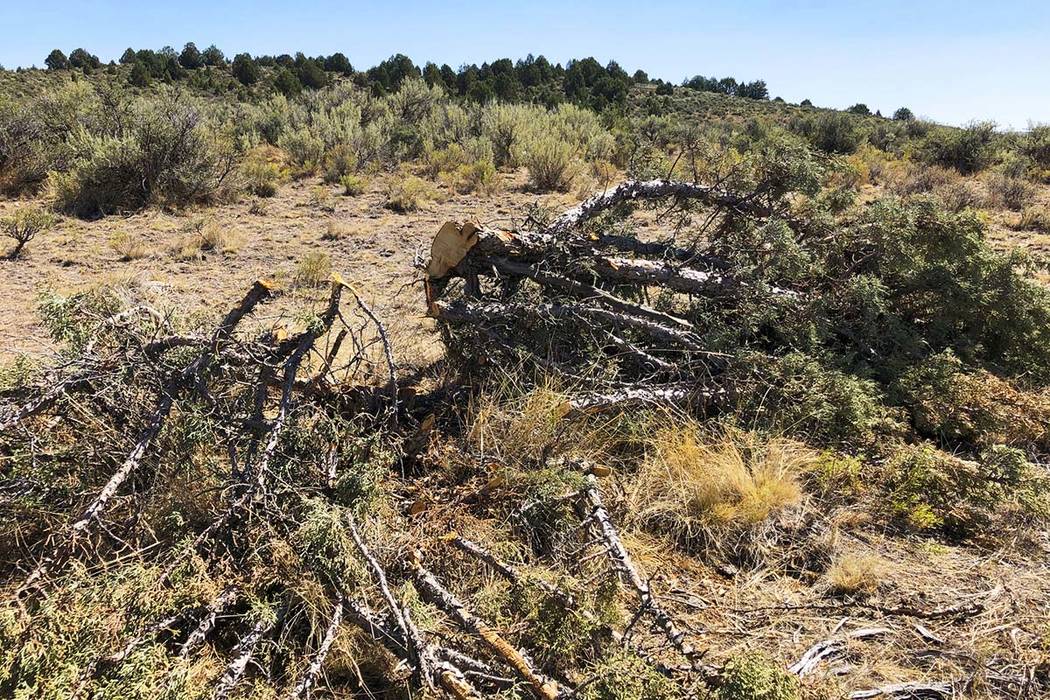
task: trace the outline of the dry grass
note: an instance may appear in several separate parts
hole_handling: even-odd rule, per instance
[[[298,287],[318,287],[330,278],[332,270],[331,260],[328,254],[321,251],[312,251],[303,256],[300,260],[293,275],[293,284]]]
[[[702,438],[697,424],[688,423],[658,431],[651,440],[648,453],[630,490],[631,512],[642,522],[656,523],[687,535],[711,525],[760,523],[779,511],[799,503],[803,497],[798,478],[820,458],[816,453],[798,443],[781,439],[763,440],[750,434],[730,434],[708,439]]]
[[[241,237],[236,229],[229,226],[225,226],[213,220],[196,219],[191,221],[184,231],[183,235],[178,238],[172,248],[172,253],[178,260],[189,260],[200,259],[204,253],[212,252],[225,254],[234,253],[238,250],[241,244]]]
[[[119,231],[110,238],[109,243],[110,248],[117,253],[122,261],[129,261],[141,259],[147,257],[150,253],[148,245],[141,237],[126,231]]]
[[[325,232],[321,235],[322,240],[329,241],[340,241],[350,236],[352,232],[352,228],[348,222],[331,219],[325,225]]]
[[[886,561],[877,555],[865,553],[846,553],[836,559],[826,573],[826,578],[830,592],[841,595],[873,594],[888,574],[888,565]]]

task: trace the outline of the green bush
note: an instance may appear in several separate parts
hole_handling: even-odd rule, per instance
[[[62,211],[84,217],[94,217],[121,211],[134,211],[151,204],[180,205],[209,202],[219,194],[235,166],[234,154],[231,146],[223,142],[207,124],[200,110],[175,92],[157,98],[143,98],[128,105],[126,117],[113,124],[111,129],[94,133],[83,130],[72,132],[70,139],[71,156],[68,168],[50,173],[49,185],[55,206]]]
[[[921,143],[919,152],[922,158],[927,162],[955,169],[964,174],[971,174],[984,169],[990,164],[994,155],[993,143],[995,135],[995,125],[988,122],[972,123],[964,128],[939,127],[932,130]]]
[[[856,151],[864,140],[864,136],[855,118],[848,114],[830,111],[798,118],[791,123],[792,130],[803,136],[816,148],[829,153],[850,154]]]
[[[358,196],[364,193],[367,188],[367,182],[362,176],[351,174],[347,174],[340,178],[339,183],[344,189],[343,194],[346,196]]]
[[[386,207],[401,213],[415,212],[436,197],[431,185],[420,178],[412,175],[403,174],[393,177],[388,183],[386,199]]]
[[[571,145],[552,136],[538,136],[529,140],[523,150],[523,160],[529,174],[530,182],[535,189],[542,192],[552,191],[567,192],[572,189],[577,175],[577,164],[574,151]]]
[[[773,662],[756,653],[749,653],[732,658],[724,667],[715,694],[717,700],[797,700],[800,696],[799,684],[797,678]]]

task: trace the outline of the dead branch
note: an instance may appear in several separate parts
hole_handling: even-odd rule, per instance
[[[506,641],[494,630],[468,610],[464,604],[452,593],[442,586],[435,576],[423,566],[416,556],[410,563],[422,593],[433,603],[456,620],[465,629],[478,636],[493,652],[510,666],[532,689],[537,696],[546,700],[555,700],[562,697],[567,697],[568,690],[560,688],[558,683],[539,672],[525,654]]]
[[[809,648],[798,661],[790,666],[788,670],[801,678],[815,670],[823,660],[836,657],[844,651],[848,640],[864,639],[882,635],[892,631],[887,628],[866,628],[852,631],[844,635],[836,636],[822,640]]]
[[[866,700],[870,698],[880,698],[884,697],[893,700],[909,700],[919,698],[928,698],[943,699],[955,697],[955,692],[953,684],[949,682],[929,683],[910,682],[906,683],[894,684],[866,690],[854,691],[848,696],[850,700]]]
[[[335,603],[326,632],[308,668],[289,694],[289,700],[297,700],[304,697],[308,697],[327,656],[334,642],[343,617],[344,600],[340,594]]]
[[[606,550],[614,569],[623,581],[631,586],[640,601],[640,613],[648,612],[652,616],[655,626],[661,630],[671,646],[687,660],[694,671],[706,674],[710,671],[701,663],[702,653],[696,651],[685,639],[685,632],[680,630],[671,615],[664,610],[653,594],[648,583],[640,575],[627,549],[623,544],[600,495],[596,476],[588,473],[582,495],[589,508],[587,521],[598,525],[598,534],[605,544]]]
[[[200,621],[181,646],[180,653],[181,658],[187,658],[203,644],[214,627],[217,619],[237,598],[239,592],[237,588],[232,587],[225,590],[209,605]]]
[[[370,569],[397,625],[401,638],[405,641],[407,656],[417,683],[429,688],[433,688],[433,677],[428,665],[419,636],[418,631],[410,620],[408,610],[398,603],[390,589],[384,571],[362,540],[352,517],[348,513],[346,519],[355,547]]]
[[[227,666],[217,683],[213,695],[213,700],[224,700],[240,681],[252,658],[258,644],[274,627],[274,622],[270,620],[257,620],[247,634],[243,636],[233,650],[233,658]]]

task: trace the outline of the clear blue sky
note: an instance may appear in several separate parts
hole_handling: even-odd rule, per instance
[[[547,0],[510,4],[490,0],[362,2],[317,0],[197,0],[147,1],[85,0],[66,2],[0,0],[0,63],[6,67],[41,65],[50,49],[83,46],[104,60],[117,58],[125,47],[154,48],[194,41],[201,49],[214,42],[230,56],[237,52],[326,54],[342,50],[357,67],[367,67],[394,53],[404,52],[419,63],[429,60],[452,65],[540,53],[555,61],[591,55],[603,61],[616,58],[626,69],[644,68],[653,76],[675,81],[696,73],[767,80],[771,93],[794,103],[808,97],[816,104],[842,108],[860,101],[887,114],[902,104],[925,116],[950,124],[989,118],[1004,126],[1024,128],[1029,121],[1050,122],[1050,1],[891,0],[869,1],[742,0],[722,3],[662,0],[582,2]]]

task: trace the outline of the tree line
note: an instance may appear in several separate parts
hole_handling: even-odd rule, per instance
[[[406,78],[420,78],[456,96],[480,102],[496,99],[507,102],[531,102],[551,106],[568,101],[598,111],[625,105],[632,84],[654,84],[660,94],[672,94],[674,85],[659,79],[650,79],[642,69],[630,75],[615,60],[604,64],[592,57],[569,60],[563,65],[533,54],[517,61],[505,57],[488,63],[463,65],[456,69],[429,61],[421,66],[399,53],[366,70],[357,71],[344,53],[307,57],[304,53],[254,56],[242,52],[229,59],[215,44],[201,50],[191,41],[180,51],[168,46],[159,50],[127,48],[118,63],[131,67],[126,80],[134,86],[145,87],[154,81],[172,82],[190,79],[219,91],[260,84],[288,96],[327,85],[339,77],[350,79],[380,95],[396,91]],[[684,81],[682,86],[755,99],[768,99],[765,81],[739,82],[732,77],[719,80],[697,77]],[[55,48],[44,61],[49,70],[78,70],[88,73],[105,67],[98,57],[81,47],[67,54]],[[111,61],[106,69],[114,72],[116,64]],[[233,79],[224,81],[215,74],[228,76]]]

